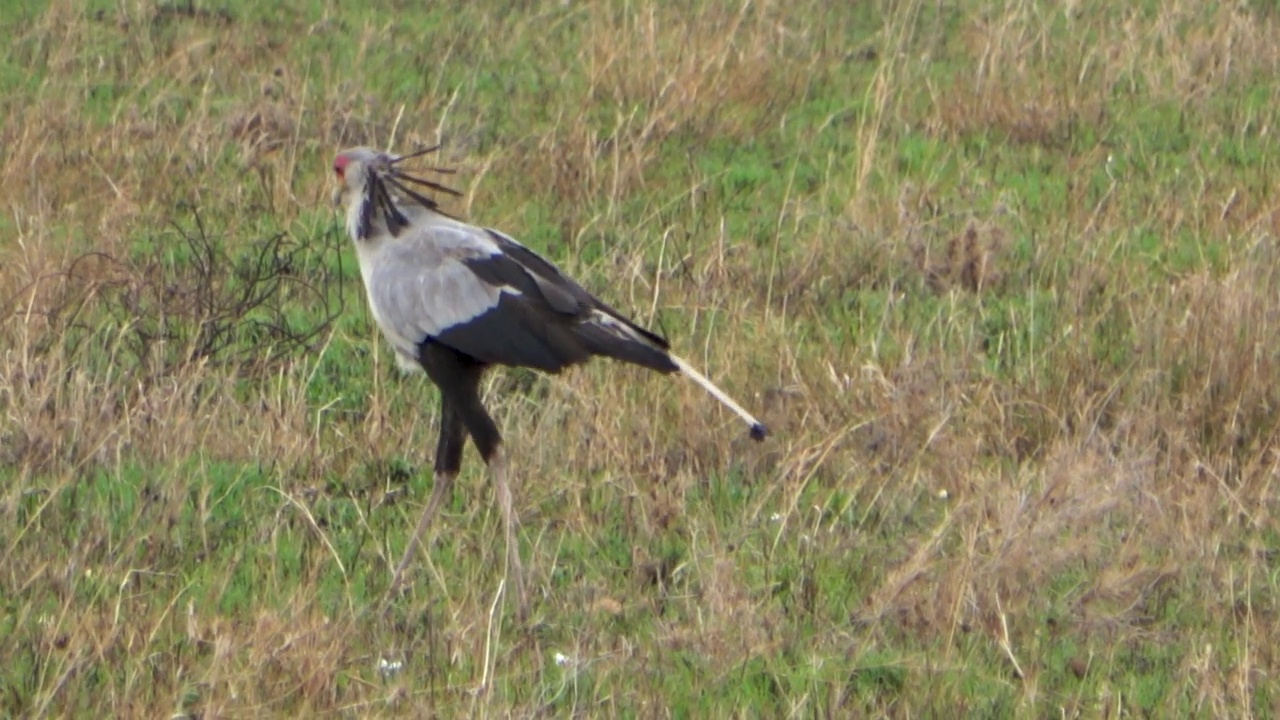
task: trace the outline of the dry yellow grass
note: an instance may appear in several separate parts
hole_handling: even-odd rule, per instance
[[[315,1],[284,10],[124,2],[95,11],[55,0],[43,8],[0,11],[13,39],[0,61],[0,525],[0,708],[13,715],[689,715],[1266,716],[1277,711],[1277,505],[1280,308],[1274,192],[1278,16],[1267,7],[1174,2],[1131,8],[1039,3],[526,3],[517,8],[458,3],[386,13]],[[460,175],[459,213],[522,237],[619,307],[667,332],[676,347],[771,424],[775,437],[756,447],[693,386],[604,362],[553,379],[498,372],[486,390],[516,459],[523,548],[535,581],[534,623],[517,626],[499,602],[502,538],[482,472],[469,468],[404,599],[383,613],[376,604],[427,490],[435,394],[422,380],[401,377],[366,317],[352,256],[327,204],[331,154],[353,143],[403,148],[440,140]]]

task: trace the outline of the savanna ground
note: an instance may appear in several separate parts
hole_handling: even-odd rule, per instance
[[[0,479],[0,709],[22,716],[495,715],[1269,716],[1280,707],[1277,486],[1280,469],[1280,202],[1273,185],[1280,151],[1280,16],[1271,2],[709,2],[415,2],[380,11],[337,2],[58,2],[0,8]],[[439,141],[463,195],[450,209],[519,237],[671,341],[774,429],[762,445],[690,383],[602,361],[553,379],[518,370],[494,373],[485,392],[509,440],[534,602],[526,625],[502,599],[503,537],[486,476],[474,452],[405,596],[384,610],[378,604],[430,486],[436,393],[422,377],[401,377],[366,312],[353,254],[329,203],[332,154],[355,143],[404,150]]]

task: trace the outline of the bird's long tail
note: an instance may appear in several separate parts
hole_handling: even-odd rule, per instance
[[[610,357],[665,373],[680,372],[694,381],[749,425],[751,438],[758,441],[764,439],[768,433],[766,426],[745,410],[707,378],[682,359],[671,353],[665,340],[612,312],[597,309],[588,321],[577,326],[578,335],[590,353]]]
[[[758,441],[763,440],[768,434],[767,427],[743,408],[708,379],[678,356],[669,353],[670,358],[678,368],[680,372],[694,381],[725,406],[736,414],[750,426],[750,438]]]

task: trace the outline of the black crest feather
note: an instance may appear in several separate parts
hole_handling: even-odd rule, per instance
[[[436,145],[395,157],[381,156],[369,165],[357,232],[360,238],[367,238],[372,231],[375,213],[381,214],[389,233],[395,237],[409,225],[409,220],[401,210],[388,186],[403,198],[438,213],[452,217],[449,213],[444,212],[434,198],[415,189],[411,185],[442,193],[461,197],[462,193],[452,188],[428,179],[406,173],[397,167],[399,163],[437,151],[440,146]],[[425,171],[443,174],[455,174],[455,169],[439,167],[426,167]]]

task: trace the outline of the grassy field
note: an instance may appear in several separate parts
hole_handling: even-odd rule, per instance
[[[1280,14],[1272,2],[752,2],[417,2],[382,11],[317,0],[288,3],[53,0],[0,6],[0,413],[0,716],[710,716],[1239,717],[1280,715],[1280,194]],[[775,430],[762,445],[691,383],[601,361],[553,379],[517,369],[493,373],[484,390],[511,452],[532,601],[528,624],[504,598],[501,519],[475,451],[400,601],[379,604],[430,487],[437,393],[423,378],[399,375],[366,310],[353,252],[329,200],[333,154],[351,144],[407,150],[438,141],[464,195],[446,206],[474,222],[503,229],[554,260],[614,305],[655,329]]]

